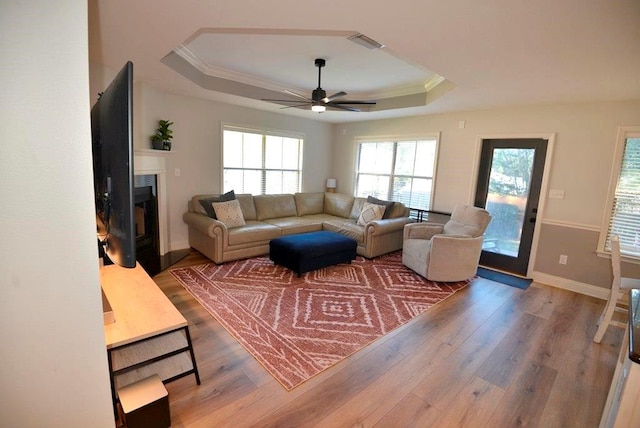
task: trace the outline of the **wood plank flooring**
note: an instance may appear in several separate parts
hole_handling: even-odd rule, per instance
[[[166,270],[153,279],[188,320],[202,383],[197,387],[193,375],[168,384],[173,427],[568,427],[597,427],[605,402],[623,335],[623,329],[609,328],[600,345],[592,342],[597,320],[604,306],[602,300],[535,283],[523,290],[479,278],[466,288],[390,334],[289,392],[280,386]],[[194,250],[172,268],[209,262],[204,256]]]

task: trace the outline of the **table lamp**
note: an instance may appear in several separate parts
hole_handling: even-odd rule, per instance
[[[327,178],[326,184],[327,192],[331,192],[331,193],[335,192],[336,186],[337,188],[337,183],[335,178],[329,178],[328,180]]]

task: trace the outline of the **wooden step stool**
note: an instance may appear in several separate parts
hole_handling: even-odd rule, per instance
[[[123,387],[118,390],[122,420],[126,428],[167,428],[171,426],[168,393],[163,383],[158,375],[154,375]]]

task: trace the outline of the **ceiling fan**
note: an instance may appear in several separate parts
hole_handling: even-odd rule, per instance
[[[345,92],[341,91],[327,97],[326,93],[321,87],[321,70],[325,65],[325,59],[319,58],[315,60],[315,66],[318,67],[318,87],[312,93],[311,99],[307,97],[285,89],[285,92],[297,98],[296,100],[272,99],[262,99],[262,101],[274,102],[284,104],[290,104],[282,108],[302,107],[311,106],[311,111],[318,112],[324,112],[327,108],[332,109],[358,112],[362,111],[358,108],[352,106],[357,105],[375,105],[377,101],[363,100],[337,100],[348,94]]]

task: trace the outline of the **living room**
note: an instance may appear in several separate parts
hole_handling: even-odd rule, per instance
[[[222,192],[222,127],[230,124],[256,129],[304,134],[304,158],[314,162],[304,162],[302,182],[304,192],[323,191],[327,177],[336,177],[338,193],[353,194],[358,137],[429,135],[439,132],[439,146],[433,210],[450,213],[457,202],[470,200],[474,191],[479,139],[497,137],[550,137],[554,144],[550,162],[545,172],[548,179],[547,189],[564,189],[564,200],[545,198],[545,209],[537,217],[540,233],[529,276],[545,283],[603,298],[610,282],[609,260],[596,254],[604,212],[618,129],[625,124],[634,124],[640,110],[640,103],[633,101],[588,102],[499,108],[483,111],[466,111],[370,121],[331,124],[181,95],[166,93],[140,81],[135,86],[136,99],[135,142],[138,149],[149,149],[148,135],[153,134],[158,118],[170,118],[174,123],[175,137],[171,151],[164,155],[167,167],[169,250],[188,249],[187,229],[182,219],[188,201],[193,195]],[[90,62],[91,93],[96,93],[111,81],[117,71]],[[558,265],[558,256],[566,254],[571,262],[566,265]],[[640,273],[640,266],[629,265],[630,272]]]
[[[122,62],[130,59],[125,46],[112,46],[103,38],[105,52],[123,51],[112,68],[90,61],[87,32],[89,26],[87,2],[71,0],[53,5],[47,2],[2,5],[3,115],[6,121],[2,151],[2,226],[3,344],[3,363],[12,369],[2,372],[2,423],[11,426],[41,426],[55,421],[56,426],[112,426],[96,256],[91,179],[89,106]],[[548,175],[548,189],[563,189],[564,199],[547,199],[545,210],[538,218],[541,229],[532,269],[534,280],[596,296],[609,286],[608,259],[595,255],[603,220],[619,126],[640,126],[640,86],[636,77],[640,59],[637,26],[638,9],[635,4],[598,2],[604,19],[593,27],[630,29],[627,45],[609,56],[610,43],[566,47],[566,57],[548,59],[550,63],[575,60],[581,70],[591,64],[595,88],[623,86],[614,98],[594,89],[593,96],[557,102],[542,90],[535,104],[502,106],[371,121],[330,123],[167,92],[143,81],[137,82],[136,145],[143,149],[159,118],[169,118],[175,122],[175,140],[172,152],[165,155],[168,163],[168,222],[170,250],[187,248],[186,226],[181,219],[192,194],[221,191],[221,124],[227,123],[304,133],[305,157],[314,161],[304,165],[304,191],[323,191],[327,177],[336,177],[339,192],[352,194],[356,136],[441,134],[434,208],[449,212],[458,201],[470,201],[479,138],[500,135],[554,135],[554,152]],[[382,13],[368,22],[363,11],[377,8],[368,1],[346,6],[338,2],[299,6],[296,2],[279,2],[279,16],[265,20],[263,13],[246,14],[246,10],[264,11],[263,2],[234,2],[213,7],[202,15],[201,27],[248,27],[317,28],[317,17],[330,21],[343,9],[345,14],[331,25],[352,27],[353,15],[363,24],[359,30],[377,37]],[[152,37],[164,38],[163,25],[180,21],[169,2],[153,4],[167,16],[157,23],[136,9],[120,17],[130,25],[147,26]],[[402,23],[389,23],[392,28],[384,32],[386,44],[410,56],[428,48],[420,42],[403,43]],[[524,49],[508,72],[526,74],[528,51]],[[463,55],[475,56],[459,38],[443,38],[437,43],[452,43]],[[423,24],[428,10],[408,2],[404,6]],[[560,26],[553,15],[531,10],[536,19],[546,17],[550,29]],[[483,11],[509,9],[509,3],[485,4]],[[558,254],[569,254],[569,265],[558,265]],[[437,20],[427,20],[435,32],[443,30]],[[572,75],[557,76],[571,88]],[[637,265],[627,265],[629,274],[638,273]],[[487,80],[488,92],[498,82]],[[190,27],[180,41],[196,31]],[[496,74],[507,64],[495,64]],[[150,52],[161,59],[167,52]],[[577,13],[583,5],[571,2]],[[538,5],[551,8],[556,2]],[[592,58],[588,64],[577,61]]]

